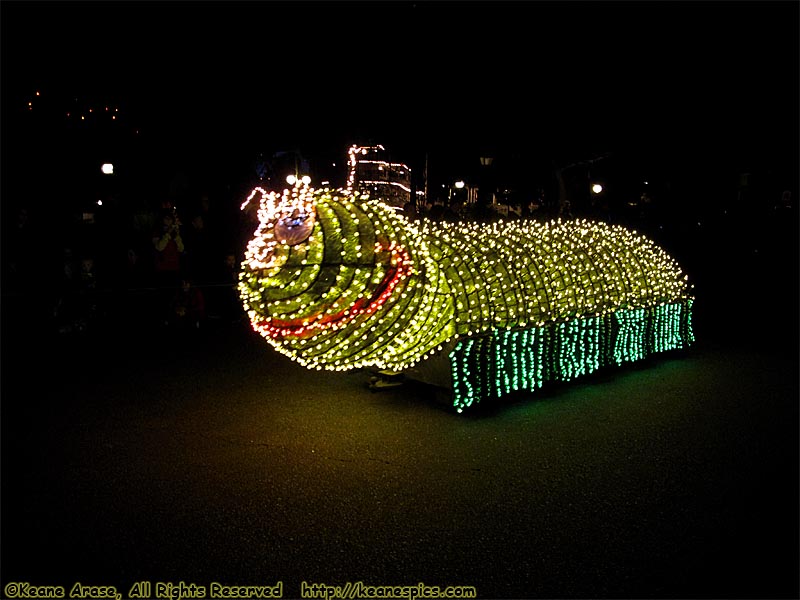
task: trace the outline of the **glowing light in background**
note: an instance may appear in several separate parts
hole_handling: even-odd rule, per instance
[[[286,182],[290,185],[295,185],[301,183],[306,186],[310,185],[311,181],[310,176],[306,175],[299,178],[292,174],[291,174],[286,177]]]

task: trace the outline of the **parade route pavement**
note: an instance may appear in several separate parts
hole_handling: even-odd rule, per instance
[[[4,335],[2,415],[2,581],[71,587],[75,583],[116,586],[124,597],[137,581],[254,586],[283,583],[283,597],[300,597],[303,582],[333,584],[473,586],[482,598],[583,597],[796,597],[798,581],[798,356],[767,345],[721,345],[706,339],[686,351],[509,399],[490,410],[459,416],[437,401],[432,388],[413,383],[373,393],[367,388],[368,373],[309,371],[276,352],[244,324],[176,335],[149,331],[136,336],[107,333],[79,338],[21,336],[22,325]]]

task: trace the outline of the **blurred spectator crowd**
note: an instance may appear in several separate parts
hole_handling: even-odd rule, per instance
[[[230,325],[242,321],[243,314],[237,288],[239,266],[248,234],[247,223],[234,223],[212,207],[208,194],[201,194],[178,207],[167,199],[135,207],[124,207],[113,200],[75,215],[52,216],[34,205],[19,204],[4,214],[2,226],[2,289],[5,321],[13,321],[15,312],[21,315],[36,314],[38,323],[58,334],[75,334],[100,329],[151,330],[156,327],[177,330],[199,330],[214,324]]]

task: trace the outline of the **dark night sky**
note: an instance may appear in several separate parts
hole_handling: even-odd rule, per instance
[[[427,150],[469,155],[492,149],[568,160],[608,151],[647,153],[666,158],[679,155],[701,161],[770,160],[796,153],[798,94],[798,2],[555,2],[176,2],[3,2],[2,6],[2,72],[5,109],[34,87],[66,94],[92,94],[119,102],[135,119],[143,134],[177,151],[217,155],[290,147],[341,156],[350,143],[371,141],[389,146],[398,154],[418,154]]]

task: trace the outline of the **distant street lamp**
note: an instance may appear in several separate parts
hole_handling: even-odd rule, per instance
[[[603,186],[600,184],[597,183],[593,184],[591,189],[594,194],[600,194],[603,190]]]
[[[296,185],[299,181],[306,185],[310,185],[311,179],[309,175],[305,175],[299,178],[295,175],[291,174],[286,177],[286,182],[290,185]]]
[[[465,183],[462,179],[454,182],[449,191],[449,196],[448,200],[451,204],[454,197],[454,190],[460,190],[465,187]]]
[[[101,169],[102,173],[106,174],[108,175],[113,174],[114,170],[113,164],[111,163],[106,163],[102,164]]]

